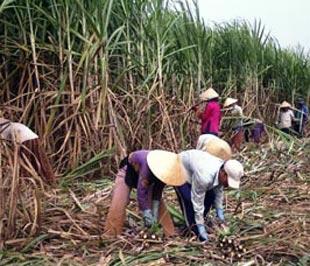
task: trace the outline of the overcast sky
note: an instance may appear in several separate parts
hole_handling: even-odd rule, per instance
[[[247,20],[252,23],[256,19],[260,19],[265,27],[266,32],[270,32],[272,36],[277,39],[282,47],[294,47],[299,44],[304,47],[306,51],[310,51],[310,0],[198,0],[200,13],[203,18],[208,22],[214,21],[218,23],[221,22],[230,21],[236,18],[242,18]]]

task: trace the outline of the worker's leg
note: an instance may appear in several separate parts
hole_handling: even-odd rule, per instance
[[[187,227],[191,230],[195,232],[196,235],[198,235],[198,230],[196,226],[195,215],[195,214],[191,200],[191,186],[188,182],[183,185],[175,188],[180,206],[184,216]]]
[[[125,166],[119,170],[116,176],[115,183],[113,191],[112,200],[107,216],[105,224],[104,233],[107,235],[115,236],[121,234],[125,220],[126,212],[126,207],[128,203],[129,199],[130,189],[125,182],[125,178],[127,166]]]
[[[288,134],[290,134],[290,132],[289,128],[281,128],[280,130],[285,133]]]
[[[167,237],[175,235],[175,228],[173,222],[173,221],[163,199],[162,199],[160,203],[159,216],[159,223],[162,225],[165,236],[167,236]]]
[[[210,190],[206,192],[204,203],[204,217],[206,217],[211,208],[214,204],[215,196],[214,190]]]

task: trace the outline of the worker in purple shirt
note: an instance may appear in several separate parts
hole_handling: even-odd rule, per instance
[[[186,171],[183,166],[179,155],[171,152],[159,150],[150,151],[148,150],[139,150],[129,154],[121,163],[119,171],[116,177],[114,190],[112,200],[106,222],[105,227],[105,232],[109,235],[116,235],[121,233],[125,218],[126,208],[128,202],[131,189],[136,187],[137,191],[137,200],[139,209],[142,213],[145,226],[150,227],[158,222],[162,224],[165,234],[170,235],[174,233],[174,226],[169,214],[165,208],[163,201],[161,203],[162,193],[165,185],[180,185],[186,183]]]

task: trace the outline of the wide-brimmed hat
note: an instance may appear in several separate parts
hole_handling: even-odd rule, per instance
[[[209,138],[203,145],[201,149],[203,151],[205,151],[225,161],[230,159],[232,155],[232,153],[230,145],[225,141],[215,136],[213,137],[215,138]]]
[[[206,101],[220,97],[219,96],[219,94],[212,88],[210,88],[208,89],[199,95],[200,100],[205,101]]]
[[[224,165],[224,171],[226,172],[228,179],[228,186],[235,189],[238,189],[240,185],[240,180],[241,178],[244,174],[244,170],[242,165],[239,161],[235,160],[228,160]]]
[[[233,104],[237,103],[238,101],[238,99],[228,97],[225,101],[224,104],[224,108],[231,106]]]
[[[280,106],[280,108],[291,108],[292,107],[291,104],[290,105],[287,101],[283,101]]]
[[[188,179],[188,175],[186,170],[183,165],[181,159],[178,154],[172,152],[161,150],[153,150],[148,153],[147,158],[147,162],[150,169],[155,176],[164,183],[168,185],[177,186],[183,185]]]

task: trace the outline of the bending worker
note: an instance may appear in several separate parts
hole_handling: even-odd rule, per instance
[[[137,199],[139,208],[142,213],[145,227],[150,227],[158,222],[162,225],[166,236],[174,235],[174,226],[169,214],[165,207],[164,203],[161,199],[163,190],[165,185],[179,186],[185,183],[187,179],[186,175],[186,171],[181,162],[179,155],[171,152],[160,150],[148,151],[150,150],[139,150],[132,153],[121,162],[120,169],[116,177],[112,200],[107,217],[104,231],[108,235],[117,235],[121,233],[125,219],[126,209],[129,199],[129,195],[132,188],[137,188]]]
[[[198,109],[197,106],[194,106],[193,109],[196,113],[197,117],[201,120],[201,134],[212,134],[217,136],[219,133],[220,124],[221,116],[221,109],[218,101],[219,97],[218,93],[212,88],[210,88],[204,92],[199,96],[201,101],[207,101],[207,103],[203,112]]]
[[[235,189],[239,188],[241,178],[244,174],[243,166],[237,160],[229,160],[225,161],[204,151],[198,150],[190,150],[179,153],[183,164],[189,175],[186,183],[181,186],[175,187],[180,205],[188,228],[192,230],[198,236],[201,241],[207,241],[208,237],[205,225],[204,224],[204,219],[207,215],[211,207],[211,206],[215,207],[217,216],[223,223],[225,220],[223,206],[223,191],[224,187],[230,187]]]
[[[49,160],[43,148],[38,135],[33,132],[32,130],[22,123],[12,122],[9,120],[0,117],[0,138],[9,141],[14,141],[17,143],[22,144],[20,151],[20,155],[26,157],[35,171],[44,179],[49,183],[53,183],[56,179]]]

